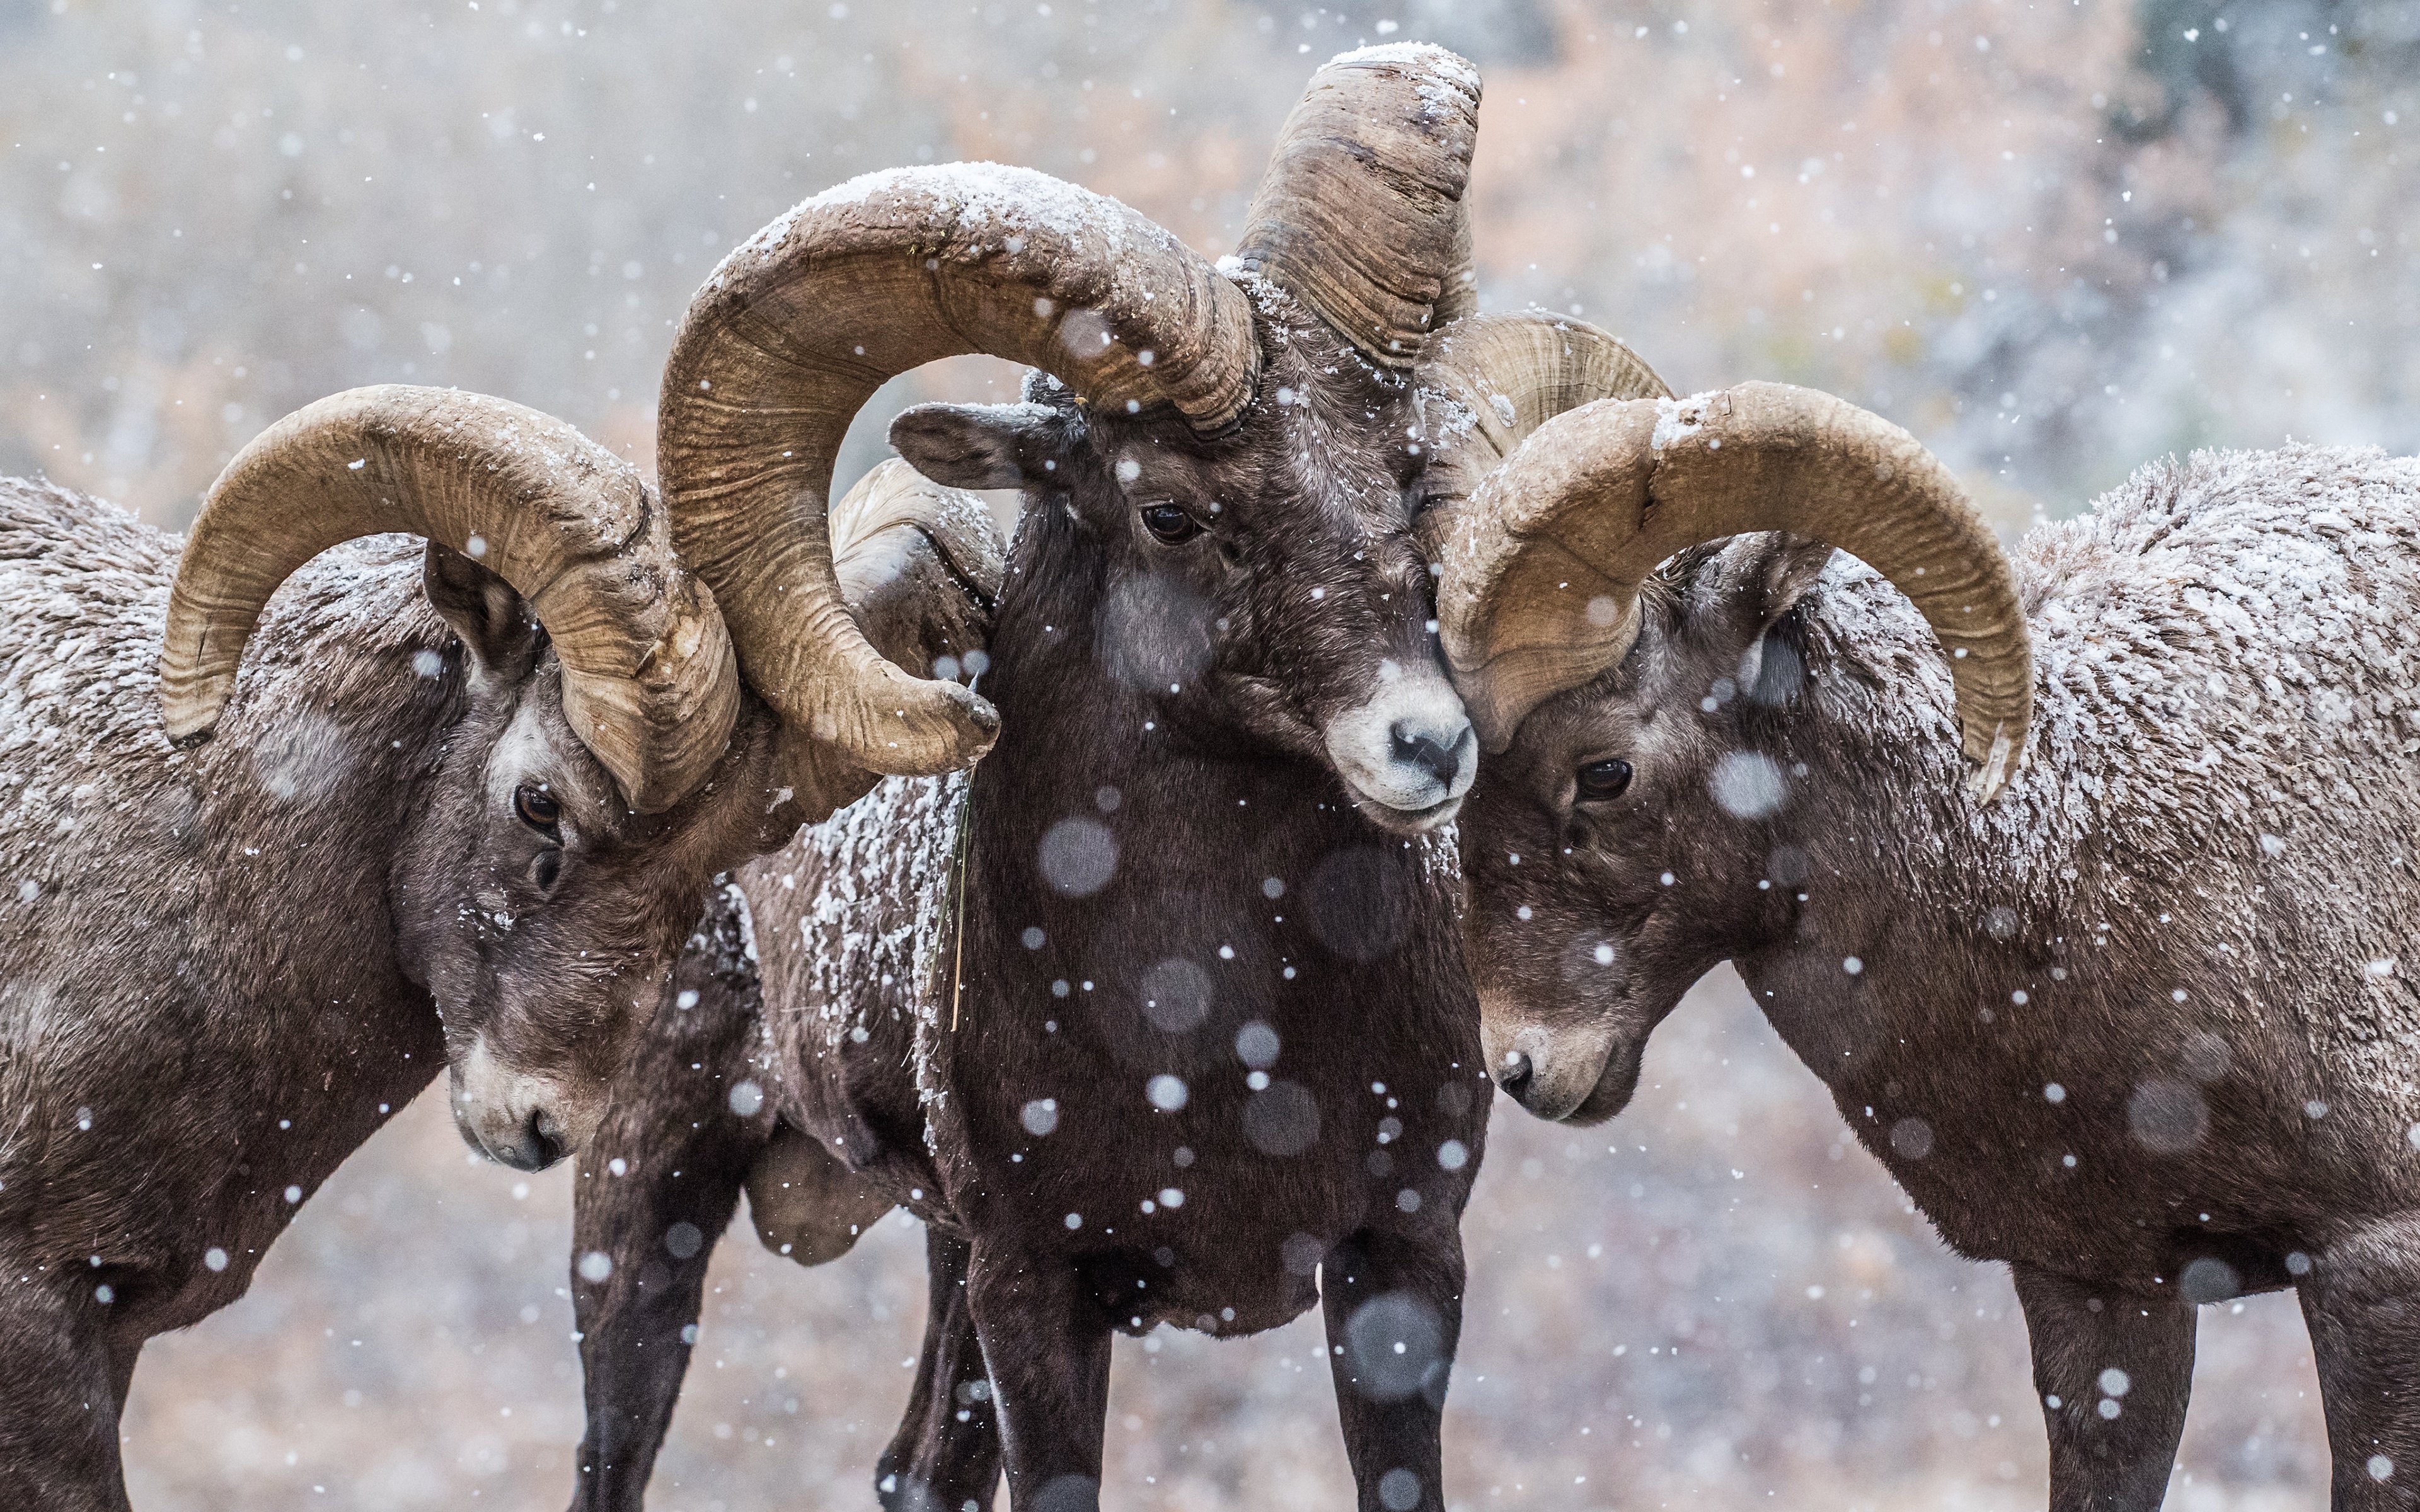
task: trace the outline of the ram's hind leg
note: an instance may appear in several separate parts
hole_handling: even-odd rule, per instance
[[[910,1402],[894,1438],[879,1462],[877,1488],[883,1506],[892,1512],[988,1512],[1001,1473],[1001,1447],[990,1386],[965,1287],[970,1251],[965,1242],[928,1228],[928,1310],[924,1341]]]
[[[2186,1413],[2195,1355],[2196,1310],[2180,1299],[2149,1301],[2026,1267],[2011,1267],[2031,1341],[2035,1382],[2051,1441],[2051,1512],[2156,1512],[2163,1502]]]
[[[709,1256],[733,1213],[749,1170],[773,1135],[773,1115],[743,1098],[748,1115],[736,1112],[731,1089],[749,1076],[759,999],[753,977],[734,971],[735,954],[711,943],[737,928],[720,905],[677,964],[661,1007],[615,1087],[608,1116],[578,1163],[571,1287],[581,1341],[588,1426],[579,1452],[575,1508],[638,1510],[689,1363]]]
[[[2333,1506],[2339,1511],[2420,1507],[2420,1218],[2376,1223],[2329,1245],[2297,1284],[2319,1368],[2333,1464]]]

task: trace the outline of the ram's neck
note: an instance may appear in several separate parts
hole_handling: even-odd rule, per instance
[[[211,741],[166,760],[195,808],[193,864],[217,894],[206,907],[227,935],[228,952],[214,979],[271,1008],[257,982],[242,988],[245,961],[268,956],[283,961],[294,985],[331,1004],[352,993],[413,993],[396,956],[389,888],[392,863],[408,827],[421,821],[432,776],[459,712],[458,656],[446,655],[451,635],[425,605],[416,548],[334,552],[301,572],[253,636],[241,684]]]
[[[1339,844],[1375,840],[1375,831],[1344,808],[1335,780],[1314,764],[1240,736],[1223,744],[1171,726],[1156,702],[1112,676],[1094,635],[1104,586],[1083,553],[1024,541],[995,617],[993,668],[980,687],[1003,711],[1002,737],[975,771],[975,833],[1000,846],[1032,844],[1061,820],[1076,819],[1133,839],[1140,849],[1125,856],[1115,890],[1184,887],[1187,872],[1200,868],[1233,873],[1232,857],[1279,848],[1315,855]],[[1028,856],[1023,876],[1036,883]]]
[[[2037,995],[2071,944],[2065,916],[2075,896],[2071,823],[2060,814],[2057,779],[2038,762],[2024,769],[1989,808],[1975,803],[1958,740],[1950,682],[1940,646],[1905,599],[1862,570],[1835,574],[1807,604],[1808,687],[1787,712],[1774,755],[1785,764],[1788,800],[1774,827],[1773,881],[1777,891],[1760,941],[1736,963],[1756,1001],[1817,1072],[1837,1088],[1854,1088],[1919,1036],[1998,1018],[2020,992]]]
[[[1285,1013],[1292,984],[1326,972],[1326,991],[1338,990],[1338,958],[1310,928],[1310,897],[1322,878],[1342,896],[1398,898],[1450,961],[1437,970],[1460,977],[1458,948],[1448,909],[1453,881],[1449,840],[1388,838],[1345,806],[1339,782],[1320,765],[1241,737],[1223,747],[1201,732],[1172,733],[1152,702],[1111,676],[1093,641],[1094,609],[1103,595],[1077,552],[1021,551],[995,621],[995,662],[984,687],[1004,716],[1001,742],[974,771],[967,961],[991,967],[985,988],[1038,1026],[1049,1017],[1053,981],[1130,992],[1155,965],[1174,958],[1233,963],[1238,1013]],[[1363,976],[1390,980],[1432,964],[1427,949],[1383,955]],[[1367,872],[1320,872],[1336,856],[1367,863]],[[1026,948],[1026,930],[1039,930],[1042,946]]]

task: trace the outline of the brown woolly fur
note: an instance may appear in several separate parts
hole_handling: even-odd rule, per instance
[[[876,1472],[883,1504],[900,1509],[988,1504],[1005,1465],[1013,1506],[1057,1512],[1097,1505],[1109,1334],[1169,1322],[1227,1335],[1264,1330],[1326,1303],[1345,1436],[1364,1508],[1442,1508],[1436,1427],[1458,1324],[1463,1263],[1456,1223],[1481,1152],[1487,1093],[1453,920],[1450,841],[1381,831],[1325,758],[1321,723],[1409,667],[1435,668],[1422,564],[1407,535],[1399,448],[1409,407],[1404,380],[1373,371],[1281,294],[1263,290],[1264,389],[1236,432],[1205,443],[1177,423],[1095,415],[1041,378],[1019,407],[911,409],[892,431],[909,459],[954,485],[1023,483],[1027,501],[981,688],[1003,713],[1001,742],[967,779],[899,781],[740,874],[763,975],[762,1032],[732,1033],[744,994],[666,1009],[581,1171],[578,1245],[612,1261],[603,1284],[574,1265],[590,1412],[577,1504],[636,1509],[687,1362],[708,1252],[741,1188],[805,1194],[758,1231],[800,1257],[834,1254],[882,1208],[903,1203],[927,1222],[934,1305],[908,1414]],[[1156,538],[1138,516],[1165,504],[1202,527],[1175,544]],[[768,1144],[791,1151],[789,1188],[760,1177]],[[954,841],[963,813],[963,910]]]
[[[637,816],[564,717],[558,660],[518,593],[468,557],[390,535],[335,548],[302,568],[269,603],[209,743],[178,753],[163,735],[156,679],[177,544],[108,505],[38,483],[0,479],[0,1507],[123,1508],[118,1418],[141,1343],[234,1301],[301,1203],[383,1120],[455,1060],[457,1102],[506,1109],[504,1123],[464,1116],[465,1132],[499,1159],[535,1167],[583,1134],[693,923],[710,876],[862,793],[872,780],[845,771],[776,805],[773,783],[797,780],[763,705],[745,702],[731,748],[691,795],[663,813]]]
[[[2203,453],[2145,468],[2080,519],[2034,531],[2013,563],[2034,648],[2036,715],[2028,751],[1997,803],[1979,808],[1962,787],[1949,669],[1909,602],[1865,567],[1799,538],[1749,535],[1674,559],[1630,656],[1603,678],[1542,704],[1482,775],[1465,815],[1469,942],[1491,1060],[1531,1110],[1587,1121],[1613,1116],[1631,1094],[1646,1038],[1698,976],[1727,958],[1857,1132],[1962,1254],[2009,1263],[2027,1319],[2051,1440],[2054,1506],[2150,1509],[2160,1504],[2187,1404],[2197,1304],[2294,1287],[2313,1333],[2341,1507],[2420,1506],[2420,1355],[2410,1321],[2420,1302],[2420,1018],[2409,962],[2420,909],[2420,463],[2371,452],[2299,447],[2266,453]]]

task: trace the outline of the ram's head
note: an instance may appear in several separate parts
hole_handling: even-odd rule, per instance
[[[1019,405],[921,407],[898,418],[891,439],[928,476],[961,488],[1018,487],[1027,495],[1021,568],[1048,577],[1085,615],[1073,631],[1172,739],[1290,750],[1331,768],[1346,800],[1381,825],[1409,833],[1450,819],[1474,776],[1478,745],[1436,649],[1428,569],[1410,533],[1412,489],[1425,464],[1415,373],[1439,328],[1473,302],[1464,193],[1478,112],[1477,74],[1442,49],[1401,45],[1345,54],[1320,70],[1284,129],[1237,256],[1218,268],[1127,207],[1040,174],[985,164],[876,173],[802,203],[727,258],[691,306],[666,375],[659,455],[687,556],[706,575],[768,533],[795,544],[789,560],[747,556],[767,594],[732,616],[745,668],[755,645],[781,645],[788,574],[805,575],[834,453],[855,411],[892,375],[953,354],[989,353],[1039,370]],[[779,677],[810,694],[784,715],[811,727],[873,731],[895,707]]]
[[[1647,1036],[1696,979],[1716,963],[1788,938],[1806,874],[1804,758],[1792,743],[1812,648],[1795,610],[1836,548],[1866,562],[1914,602],[1944,649],[1972,795],[1910,793],[1905,802],[1991,802],[2022,757],[2033,700],[2026,624],[2006,556],[1951,473],[1905,431],[1834,397],[1780,384],[1752,383],[1691,398],[1605,398],[1543,420],[1429,529],[1442,570],[1438,604],[1445,646],[1489,755],[1463,825],[1467,946],[1492,1073],[1507,1091],[1542,1117],[1598,1119],[1617,1112],[1634,1089]]]
[[[548,415],[457,391],[389,387],[340,393],[281,420],[229,464],[197,518],[172,589],[161,677],[165,731],[181,746],[206,741],[225,717],[250,718],[236,674],[245,643],[278,584],[322,549],[357,536],[397,531],[426,537],[426,598],[456,637],[434,633],[415,656],[429,717],[422,778],[375,800],[395,806],[389,891],[397,966],[429,990],[444,1023],[457,1116],[467,1138],[509,1165],[538,1167],[582,1143],[700,909],[707,879],[859,795],[883,772],[934,772],[971,759],[988,743],[997,717],[966,687],[915,678],[876,656],[841,596],[832,547],[855,559],[858,610],[892,652],[915,668],[980,643],[1000,554],[980,504],[892,466],[824,532],[798,580],[770,586],[749,570],[783,543],[750,540],[701,573],[675,550],[680,523],[630,465]],[[816,720],[814,700],[838,696],[895,712],[854,723]],[[747,658],[749,634],[782,642]]]

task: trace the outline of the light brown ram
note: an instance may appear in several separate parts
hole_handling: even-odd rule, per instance
[[[2010,565],[1950,474],[1905,432],[1835,398],[1756,383],[1680,402],[1597,403],[1541,425],[1436,529],[1445,545],[1441,616],[1449,652],[1492,752],[1465,814],[1467,940],[1494,1073],[1533,1113],[1589,1122],[1629,1100],[1649,1034],[1697,978],[1724,960],[1954,1249],[2011,1266],[2050,1437],[2054,1507],[2151,1510],[2162,1503],[2186,1411],[2199,1304],[2292,1287],[2313,1334],[2340,1508],[2419,1506],[2420,1017],[2405,965],[2419,919],[2420,463],[2350,449],[2205,454],[2144,469],[2083,518],[2036,529]]]
[[[325,399],[271,426],[226,469],[183,547],[103,503],[39,484],[0,479],[0,1504],[57,1508],[122,1507],[117,1421],[140,1346],[241,1296],[261,1255],[336,1164],[449,1064],[463,1133],[498,1160],[535,1168],[583,1140],[700,908],[708,878],[866,790],[876,770],[933,771],[976,753],[995,721],[967,689],[904,682],[867,664],[854,622],[756,608],[736,649],[723,617],[762,591],[735,571],[752,553],[736,541],[702,581],[674,549],[680,523],[629,465],[546,415],[461,392],[380,387]],[[868,608],[923,665],[981,612],[951,583],[939,594],[875,591]],[[809,710],[865,681],[901,686],[925,721],[832,725],[836,745],[807,733]],[[863,549],[914,555],[954,528],[948,518],[910,517]],[[791,605],[836,603],[828,550],[790,581]],[[342,543],[391,531],[427,537],[427,548]],[[783,655],[746,658],[747,635],[781,637]]]

